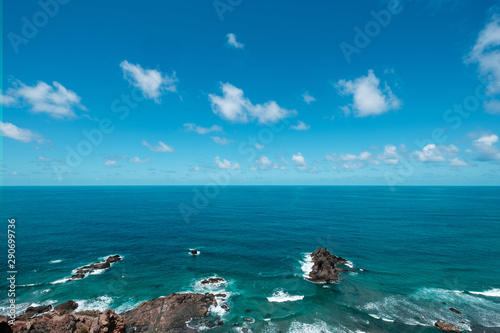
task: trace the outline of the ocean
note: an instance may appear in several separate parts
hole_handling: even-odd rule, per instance
[[[2,187],[3,244],[7,243],[7,219],[16,219],[17,306],[20,312],[30,305],[54,304],[76,300],[82,309],[113,309],[121,313],[147,300],[179,292],[214,292],[227,294],[230,312],[218,307],[212,309],[212,317],[223,320],[224,324],[210,332],[239,332],[245,326],[252,332],[435,332],[434,321],[447,321],[466,331],[481,332],[499,332],[500,322],[500,187],[409,187],[263,186],[233,186],[214,188],[206,195],[203,186],[148,186],[90,187]],[[304,278],[310,267],[306,256],[319,247],[327,247],[329,251],[350,261],[353,272],[342,272],[338,284],[314,284]],[[124,258],[100,273],[75,281],[67,280],[76,268],[99,260],[117,253]],[[199,283],[202,279],[215,276],[224,278],[226,282],[208,287]],[[0,314],[7,314],[7,283],[0,299]],[[200,250],[199,256],[189,255],[190,249]],[[203,324],[192,322],[191,326],[203,329]],[[7,249],[4,244],[4,260],[7,268]],[[450,306],[459,310],[462,315],[449,311]]]

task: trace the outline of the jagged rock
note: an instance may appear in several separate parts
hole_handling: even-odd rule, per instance
[[[90,264],[91,268],[98,269],[103,269],[108,268],[110,267],[110,263],[108,262],[96,262],[91,265]]]
[[[325,248],[319,248],[310,255],[314,264],[309,276],[308,280],[318,283],[325,283],[334,282],[338,281],[338,276],[340,272],[346,269],[337,267],[337,265],[345,265],[348,261],[340,257],[338,257],[331,253]]]
[[[112,310],[109,309],[103,312],[93,312],[91,315],[79,313],[73,314],[66,314],[62,315],[53,311],[31,319],[19,318],[14,325],[10,327],[13,333],[72,333],[76,332],[111,333],[125,333],[126,329],[125,324],[122,318]]]
[[[195,256],[199,254],[200,253],[196,250],[191,250],[191,255]]]
[[[224,282],[226,281],[222,278],[218,277],[213,277],[215,278],[210,278],[202,280],[201,283],[202,284],[212,284]]]
[[[25,312],[25,316],[28,318],[30,318],[38,314],[44,313],[49,311],[53,308],[52,307],[51,305],[44,305],[46,306],[28,307]]]
[[[112,255],[114,256],[109,256],[106,260],[106,262],[111,263],[113,263],[121,260],[122,258],[121,259],[120,255]]]
[[[437,321],[435,324],[435,326],[444,332],[462,332],[462,331],[453,325],[453,324],[441,321]]]
[[[79,273],[76,274],[71,276],[70,279],[74,280],[77,279],[81,279],[85,278],[85,274]]]
[[[210,306],[218,304],[213,294],[179,294],[171,293],[168,297],[160,298],[144,302],[136,308],[122,314],[123,319],[127,325],[135,327],[137,332],[197,332],[187,327],[186,322],[194,318],[202,318],[208,315]]]
[[[66,302],[58,305],[54,307],[54,310],[57,311],[65,311],[65,313],[67,313],[72,312],[78,308],[78,303],[75,302],[71,300],[70,300]]]
[[[450,310],[451,311],[457,314],[461,314],[459,315],[463,314],[458,310],[454,308],[449,308]]]

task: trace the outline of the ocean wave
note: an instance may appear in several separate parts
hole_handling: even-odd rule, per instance
[[[364,311],[374,318],[384,320],[384,318],[409,325],[430,326],[434,326],[434,323],[439,320],[450,322],[462,330],[471,331],[471,324],[477,324],[487,327],[496,327],[500,326],[500,304],[481,297],[482,295],[474,295],[467,292],[455,290],[449,290],[437,288],[422,288],[410,295],[398,295],[388,296],[379,301],[371,302],[360,307],[360,310]],[[450,307],[455,308],[462,312],[462,316],[450,311]]]
[[[101,311],[105,311],[107,309],[111,308],[110,306],[113,302],[113,298],[109,296],[105,295],[104,295],[95,299],[81,300],[77,300],[74,302],[78,303],[78,311],[93,310]]]
[[[338,331],[326,324],[325,322],[317,320],[315,323],[311,324],[306,323],[302,323],[295,321],[293,321],[289,329],[288,328],[288,333],[333,333]]]
[[[278,289],[273,292],[272,296],[267,298],[269,302],[275,302],[279,303],[284,302],[290,302],[302,300],[305,297],[302,295],[291,295],[286,292],[282,289]]]
[[[494,288],[489,290],[481,292],[477,292],[469,291],[470,294],[480,295],[490,297],[500,297],[500,289],[496,288]]]
[[[307,253],[303,255],[305,256],[301,262],[301,268],[303,272],[303,276],[306,280],[307,279],[309,278],[309,274],[312,270],[314,265],[314,263],[310,254],[311,253]]]
[[[60,259],[56,259],[58,260],[54,260],[50,261],[50,264],[55,264],[60,263],[64,260]]]

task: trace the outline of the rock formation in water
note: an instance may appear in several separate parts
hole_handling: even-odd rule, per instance
[[[327,283],[334,282],[338,281],[339,272],[347,270],[336,266],[341,265],[345,265],[348,261],[340,257],[338,257],[331,253],[325,248],[319,248],[310,255],[314,264],[308,278],[309,281],[317,283]]]
[[[435,324],[435,326],[444,332],[462,332],[462,331],[453,325],[453,324],[441,321],[437,321]]]

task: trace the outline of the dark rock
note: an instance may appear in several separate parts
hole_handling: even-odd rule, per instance
[[[77,279],[81,279],[85,278],[85,274],[79,273],[78,274],[72,275],[70,279],[74,280]]]
[[[344,265],[347,261],[341,257],[337,257],[331,253],[325,248],[319,248],[310,255],[312,259],[314,264],[309,276],[308,280],[312,282],[321,283],[327,283],[334,282],[338,281],[338,277],[340,272],[346,269],[336,267],[339,265]]]
[[[213,277],[215,278],[210,278],[202,280],[201,283],[202,284],[212,284],[219,283],[223,283],[226,281],[222,278],[218,277]]]
[[[200,253],[196,250],[191,250],[191,255],[195,256],[199,254]]]
[[[270,312],[269,314],[268,312],[265,316],[265,318],[270,318],[271,316]]]
[[[110,263],[108,262],[96,262],[91,265],[92,268],[97,269],[105,269],[110,267]]]
[[[246,322],[252,322],[253,320],[251,318],[247,317],[244,319]]]
[[[52,307],[51,305],[44,305],[46,306],[28,307],[25,312],[26,317],[30,318],[38,314],[44,313],[49,311],[53,308]]]
[[[225,310],[226,311],[230,311],[230,309],[228,305],[224,304],[220,306],[222,307],[221,308]]]
[[[107,263],[113,263],[121,260],[122,258],[118,255],[112,255],[114,256],[109,256],[106,260]]]
[[[220,293],[219,294],[215,294],[216,297],[226,298],[228,296],[226,294]]]
[[[77,309],[79,304],[71,300],[70,300],[66,302],[58,305],[54,307],[55,312],[56,311],[60,311],[64,310],[65,312],[66,313],[71,312]]]
[[[218,321],[217,324],[217,326],[221,326],[225,323],[222,321]]]
[[[136,308],[122,314],[122,316],[127,326],[134,326],[137,332],[157,332],[161,331],[172,332],[196,332],[187,327],[186,323],[194,318],[203,318],[208,315],[210,306],[218,304],[213,294],[179,294],[171,293],[168,297],[160,298],[144,302]]]
[[[453,325],[453,324],[441,321],[437,321],[435,324],[435,326],[444,332],[462,332],[462,331]]]
[[[454,308],[449,308],[450,310],[451,311],[457,314],[462,314],[460,311]]]

